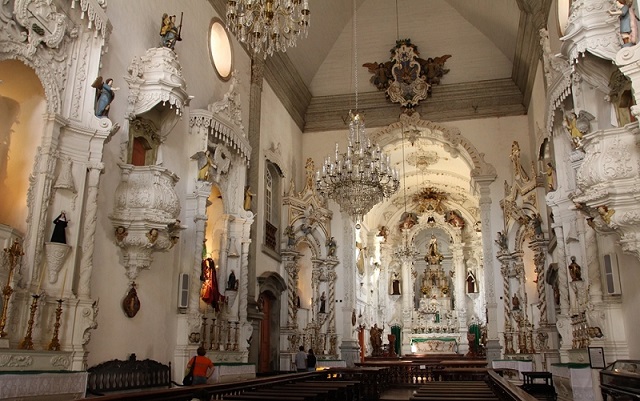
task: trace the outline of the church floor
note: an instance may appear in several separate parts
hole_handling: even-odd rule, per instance
[[[409,400],[411,396],[414,392],[416,388],[393,388],[383,392],[380,397],[380,401],[404,401]]]

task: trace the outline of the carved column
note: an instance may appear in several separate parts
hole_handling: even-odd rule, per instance
[[[335,271],[335,268],[337,264],[337,260],[331,260],[327,262],[327,267],[328,271],[327,275],[327,279],[329,291],[329,296],[327,302],[329,303],[327,306],[329,312],[329,316],[327,324],[327,332],[333,334],[336,332],[336,294],[335,287],[337,279],[337,275]]]
[[[201,283],[199,279],[201,272],[202,253],[207,219],[206,210],[208,198],[211,194],[211,183],[204,181],[198,181],[194,190],[187,198],[188,207],[193,214],[194,230],[193,259],[190,275],[191,281],[189,296],[188,314],[193,317],[190,321],[190,332],[194,332],[198,331],[200,323],[199,315],[200,313],[199,308]]]
[[[342,249],[342,266],[344,285],[344,304],[342,310],[343,319],[342,326],[343,330],[341,343],[339,347],[341,356],[341,359],[345,360],[348,367],[353,367],[355,362],[359,362],[359,352],[360,348],[356,337],[357,333],[357,328],[352,324],[351,319],[354,310],[357,315],[360,311],[356,311],[356,297],[355,278],[357,269],[355,267],[354,253],[351,247],[345,246],[337,249]],[[343,240],[345,243],[352,242],[355,238],[353,226],[350,220],[344,215],[342,219],[343,225]]]
[[[495,173],[482,176],[475,177],[475,181],[479,184],[480,190],[480,196],[481,220],[483,236],[482,236],[484,264],[484,285],[486,297],[487,318],[488,322],[487,327],[487,358],[489,361],[500,358],[501,348],[498,337],[497,312],[497,306],[494,281],[495,280],[493,263],[488,261],[494,261],[493,241],[491,237],[492,230],[491,225],[491,197],[490,184],[496,179]]]
[[[460,346],[459,353],[464,354],[468,351],[468,342],[466,334],[467,333],[466,316],[467,297],[466,296],[466,271],[464,263],[463,243],[458,243],[454,244],[451,244],[449,249],[452,251],[454,274],[453,280],[455,299],[455,309],[458,313],[459,317],[458,322],[459,326],[458,329],[460,333]]]
[[[251,158],[252,162],[247,170],[248,185],[256,191],[260,188],[260,181],[262,178],[260,166],[261,134],[260,128],[261,112],[261,99],[264,76],[264,66],[265,62],[263,58],[259,56],[251,59],[251,77],[249,101],[249,113],[248,133],[249,143],[251,147]],[[256,257],[260,245],[257,240],[250,243],[249,256],[249,275],[248,292],[247,294],[249,307],[253,310],[257,308],[255,291],[256,285]],[[257,238],[257,225],[251,226],[251,238]],[[257,202],[253,202],[251,206],[255,208]],[[261,216],[260,221],[265,220]]]
[[[529,245],[534,252],[535,273],[537,274],[536,281],[536,286],[538,298],[538,308],[540,312],[540,317],[539,321],[540,325],[546,324],[548,322],[547,313],[546,287],[545,274],[545,265],[547,249],[546,241],[542,240],[536,240]],[[533,324],[533,315],[531,318]]]
[[[236,224],[241,225],[240,236],[241,245],[240,256],[240,281],[239,294],[239,308],[240,334],[238,338],[238,342],[240,349],[243,353],[243,362],[247,362],[248,356],[249,340],[252,336],[254,329],[252,323],[248,319],[248,306],[249,278],[250,274],[249,263],[249,256],[251,240],[250,235],[251,228],[254,224],[254,215],[250,212],[246,212],[242,218],[236,218]]]
[[[287,273],[287,288],[288,292],[287,309],[287,328],[293,329],[297,329],[298,325],[297,320],[298,309],[297,300],[298,276],[300,268],[297,262],[300,253],[293,251],[282,251],[281,254],[283,261],[284,268]]]
[[[98,188],[100,175],[104,167],[103,163],[93,163],[88,166],[87,193],[85,206],[84,230],[82,248],[82,257],[80,265],[80,270],[78,286],[78,293],[79,297],[84,298],[90,297],[90,280],[93,268],[93,256],[95,240]]]

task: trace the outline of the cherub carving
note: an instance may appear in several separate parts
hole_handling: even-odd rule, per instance
[[[387,89],[389,85],[389,81],[393,78],[391,71],[393,64],[391,61],[388,61],[384,63],[378,63],[376,62],[363,64],[363,66],[368,68],[369,73],[374,75],[370,78],[370,82],[380,90]]]
[[[444,55],[439,57],[423,59],[418,57],[417,60],[420,64],[427,81],[430,85],[439,84],[442,77],[449,72],[449,69],[445,69],[444,66],[445,62],[452,56],[450,55]]]

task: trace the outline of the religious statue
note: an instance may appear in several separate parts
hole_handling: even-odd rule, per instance
[[[571,263],[568,267],[570,275],[572,281],[582,281],[581,274],[581,266],[576,262],[576,258],[575,256],[571,256]]]
[[[429,264],[434,265],[440,264],[444,258],[442,254],[438,250],[437,237],[432,233],[430,241],[428,245],[428,251],[425,259]]]
[[[594,119],[595,117],[585,110],[581,110],[576,116],[576,112],[571,112],[565,119],[564,124],[567,130],[571,137],[574,147],[574,148],[578,149],[582,147],[582,139],[585,134],[589,133],[590,129],[590,121]]]
[[[543,236],[542,225],[542,221],[541,217],[539,213],[536,213],[532,218],[530,221],[530,226],[533,232],[535,238],[542,238]]]
[[[387,226],[382,226],[378,228],[380,229],[379,230],[377,234],[378,237],[383,237],[384,239],[384,241],[385,243],[389,234],[389,230]]]
[[[109,78],[103,82],[102,76],[98,76],[91,86],[96,90],[95,105],[94,109],[96,117],[108,117],[110,105],[115,97],[115,91],[120,89],[116,87],[112,87],[113,79]]]
[[[616,7],[618,9],[608,11],[610,15],[619,15],[620,33],[623,43],[622,47],[627,47],[635,45],[637,42],[637,17],[634,10],[633,4],[633,0],[617,0]]]
[[[238,287],[238,282],[235,275],[233,269],[229,275],[227,283],[227,290],[237,291]]]
[[[411,229],[418,222],[418,218],[416,214],[412,212],[404,212],[401,217],[400,220],[399,229],[404,230]]]
[[[65,211],[62,211],[59,216],[55,218],[53,222],[54,224],[54,228],[50,242],[61,243],[66,244],[66,228],[69,222],[66,217]]]
[[[460,228],[464,228],[465,224],[465,222],[458,212],[454,210],[449,210],[451,211],[448,211],[445,218],[448,224],[452,225],[453,227]]]
[[[615,210],[614,209],[610,209],[605,205],[601,205],[597,207],[597,210],[603,221],[608,225],[611,223],[611,218],[615,212]]]
[[[499,231],[497,234],[497,240],[495,240],[496,244],[500,247],[499,252],[505,252],[508,250],[507,247],[507,239],[505,235],[501,232]]]
[[[366,249],[366,247],[360,242],[356,242],[356,248],[358,248],[358,256],[356,261],[356,265],[358,273],[362,275],[364,274],[364,268],[365,260],[364,253]]]
[[[546,188],[548,192],[556,191],[555,190],[555,185],[556,175],[555,170],[552,164],[553,163],[548,162],[546,165],[545,174]]]
[[[466,281],[467,287],[467,293],[476,293],[476,280],[475,276],[471,270],[468,270],[467,275]]]
[[[182,25],[182,22],[181,22],[179,27],[176,27],[176,16],[174,15],[170,16],[165,12],[162,17],[160,35],[162,38],[162,46],[169,48],[173,50],[175,46],[176,41],[181,41],[182,39],[180,33]]]
[[[252,199],[255,194],[251,192],[251,190],[250,186],[247,186],[245,192],[244,205],[244,210],[248,211],[251,210]]]
[[[320,297],[320,302],[319,313],[326,313],[326,295],[324,291],[323,291]]]
[[[383,332],[383,328],[378,328],[377,324],[373,324],[375,325],[370,328],[370,340],[372,348],[372,356],[382,356],[382,340],[381,336]]]
[[[295,244],[295,231],[293,227],[293,225],[290,225],[285,228],[285,233],[287,236],[287,246],[292,248]]]
[[[154,228],[152,228],[146,235],[150,244],[154,244],[158,237],[159,233],[158,229]]]
[[[520,310],[520,301],[518,296],[516,295],[518,294],[514,294],[511,301],[512,305],[512,310]]]
[[[326,244],[328,249],[327,252],[327,256],[335,256],[337,245],[334,237],[330,237]]]
[[[126,228],[123,226],[118,226],[115,230],[115,237],[117,242],[119,243],[123,241],[126,238],[128,234]]]
[[[388,334],[387,339],[388,337],[388,344],[389,344],[387,357],[395,357],[397,356],[395,348],[396,338],[397,337],[393,334]]]
[[[401,295],[400,285],[400,281],[399,276],[397,272],[394,272],[392,278],[392,290],[391,295]]]
[[[213,178],[213,170],[215,167],[211,159],[210,150],[204,151],[199,151],[192,155],[190,159],[198,161],[197,162],[198,171],[197,178],[198,181],[208,181]]]

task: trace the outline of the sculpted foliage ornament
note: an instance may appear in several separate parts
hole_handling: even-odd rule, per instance
[[[426,99],[431,93],[431,86],[440,83],[440,79],[450,70],[444,68],[445,61],[452,55],[446,55],[438,57],[424,59],[420,58],[417,46],[413,45],[410,39],[397,40],[395,47],[390,50],[391,54],[390,61],[379,63],[375,62],[363,64],[373,75],[369,81],[380,90],[384,90],[387,96],[393,103],[398,103],[406,109],[412,109],[418,105],[420,101]]]

